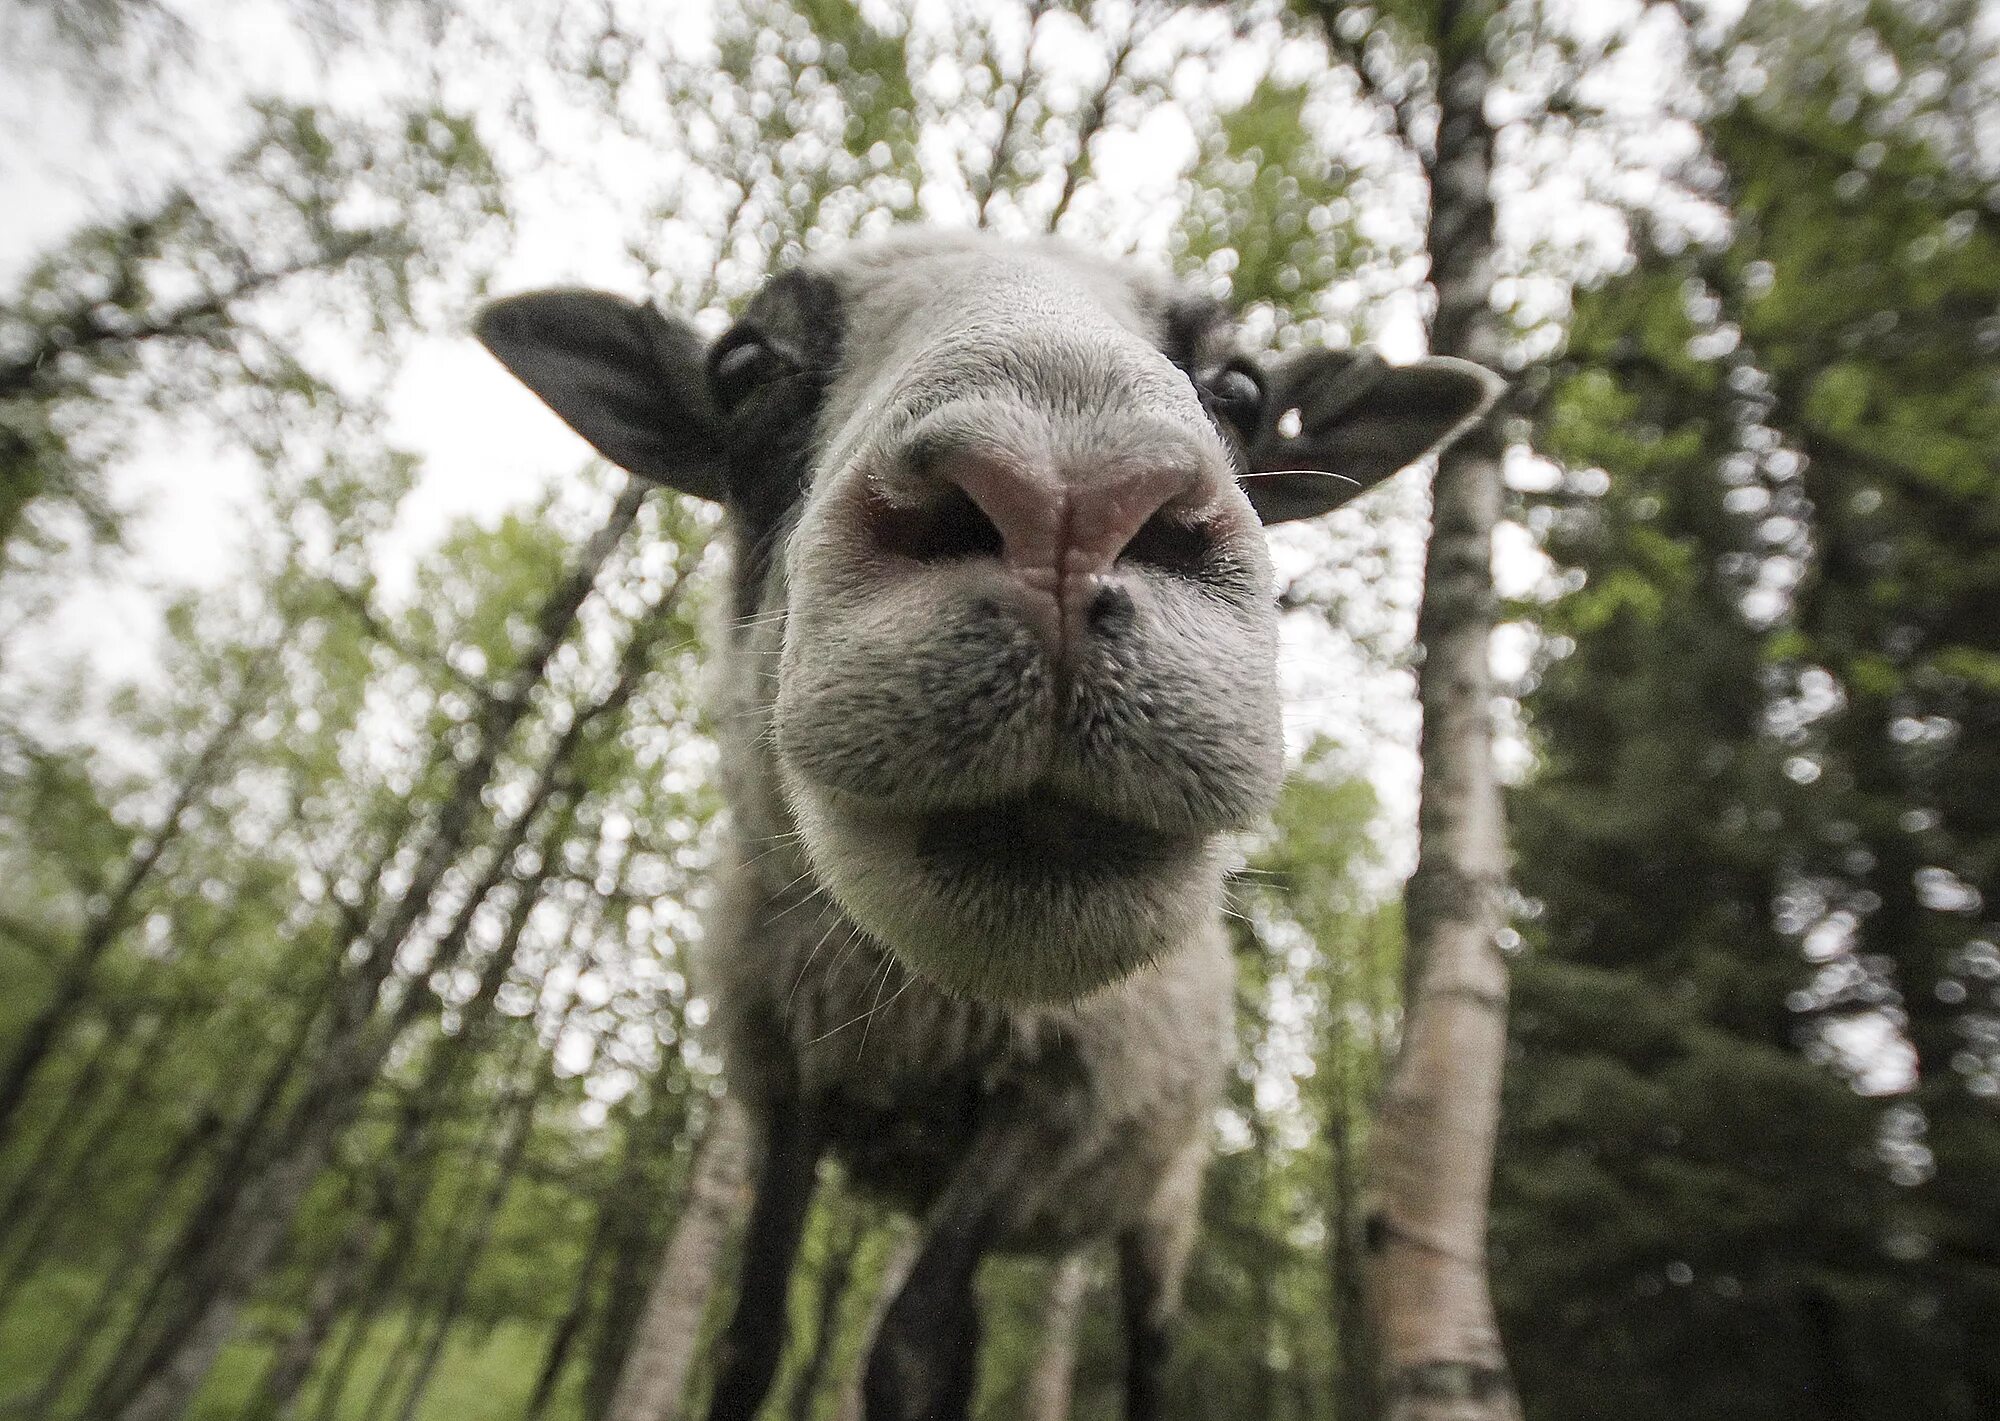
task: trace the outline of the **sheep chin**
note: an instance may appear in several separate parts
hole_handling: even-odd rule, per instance
[[[949,813],[902,814],[796,785],[791,804],[816,874],[849,917],[915,974],[954,996],[1019,1008],[1077,1003],[1192,942],[1218,909],[1226,857],[1217,835],[1159,832],[1122,824],[1076,806],[1025,800]]]

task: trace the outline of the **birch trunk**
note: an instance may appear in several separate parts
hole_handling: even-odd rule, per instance
[[[745,1199],[753,1141],[750,1122],[740,1107],[726,1098],[719,1103],[690,1173],[686,1200],[660,1264],[606,1414],[606,1421],[668,1421],[679,1414],[703,1317],[725,1241]]]
[[[1039,1350],[1027,1382],[1022,1415],[1025,1421],[1068,1421],[1071,1412],[1078,1334],[1090,1280],[1087,1259],[1083,1253],[1073,1253],[1059,1260],[1051,1270]]]
[[[915,1261],[922,1242],[921,1230],[909,1226],[897,1235],[883,1264],[881,1281],[864,1326],[853,1374],[845,1380],[832,1421],[863,1421],[863,1401],[862,1390],[867,1360],[884,1317],[903,1285]]]
[[[1506,971],[1499,947],[1506,863],[1501,797],[1493,766],[1489,646],[1496,615],[1491,573],[1492,538],[1501,503],[1499,446],[1488,421],[1444,454],[1436,481],[1418,636],[1424,651],[1418,685],[1423,723],[1418,866],[1407,888],[1408,992],[1402,1047],[1387,1084],[1372,1144],[1373,1206],[1367,1225],[1373,1305],[1387,1421],[1511,1421],[1520,1414],[1502,1353],[1487,1275],[1487,1211],[1505,1046]],[[1431,338],[1434,351],[1495,365],[1502,336],[1489,305],[1495,238],[1491,185],[1495,136],[1483,110],[1493,80],[1487,53],[1490,2],[1438,0],[1435,37],[1439,127],[1430,176],[1429,240],[1438,307]]]

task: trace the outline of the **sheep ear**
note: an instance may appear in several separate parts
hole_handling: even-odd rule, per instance
[[[475,335],[502,364],[603,455],[631,473],[693,495],[716,500],[723,498],[723,424],[710,396],[703,340],[686,322],[608,294],[582,290],[548,290],[512,296],[485,307],[475,323]]]
[[[1273,363],[1265,373],[1265,396],[1258,426],[1248,444],[1244,489],[1265,524],[1319,516],[1337,507],[1446,443],[1492,404],[1503,386],[1498,377],[1467,361],[1438,357],[1392,368],[1371,352],[1312,350]]]

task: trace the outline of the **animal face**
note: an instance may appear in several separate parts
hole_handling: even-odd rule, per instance
[[[1366,356],[1319,351],[1263,368],[1233,353],[1225,314],[1153,278],[1057,245],[918,232],[817,262],[775,279],[713,347],[657,312],[585,292],[538,293],[497,304],[479,327],[487,346],[601,450],[627,468],[728,507],[736,550],[736,629],[727,653],[748,669],[752,718],[768,729],[766,761],[820,883],[852,918],[918,973],[952,991],[1011,1004],[1074,1000],[1188,941],[1218,906],[1225,833],[1255,823],[1276,795],[1282,751],[1275,677],[1276,616],[1262,522],[1319,513],[1420,455],[1490,398],[1487,378],[1446,361],[1395,371]]]

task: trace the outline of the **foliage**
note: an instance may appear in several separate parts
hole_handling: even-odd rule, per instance
[[[1994,493],[1993,344],[1967,316],[1995,300],[1990,172],[1948,116],[1975,72],[1944,32],[1851,6],[1837,47],[1821,14],[1753,5],[1730,63],[1760,80],[1731,96],[1706,128],[1731,226],[1725,242],[1657,251],[1580,302],[1563,377],[1544,411],[1544,448],[1577,472],[1540,513],[1550,554],[1583,576],[1539,615],[1553,655],[1530,702],[1543,765],[1515,800],[1521,884],[1535,908],[1522,967],[1495,1233],[1513,1353],[1533,1415],[1975,1416],[1990,1394],[1996,1219],[1984,1205],[1996,1156],[1989,1044],[1995,1003],[1975,963],[1993,934],[1990,816],[1990,687],[1944,666],[1977,665],[1991,640]]]

